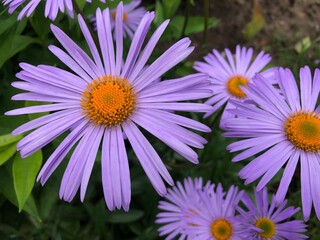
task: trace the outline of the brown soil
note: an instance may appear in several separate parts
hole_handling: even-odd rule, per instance
[[[254,47],[258,49],[266,45],[272,45],[275,41],[275,37],[280,40],[283,47],[291,46],[303,38],[308,36],[312,39],[320,36],[320,0],[258,0],[265,18],[266,24],[262,31],[252,40],[246,41],[243,36],[243,30],[252,17],[253,0],[210,0],[210,15],[220,19],[219,25],[215,28],[209,30],[209,35],[208,44],[205,51],[197,51],[192,55],[192,59],[199,59],[200,55],[202,56],[204,52],[214,48],[221,50],[225,48],[230,48],[234,49],[235,45],[239,43],[245,45]],[[193,44],[197,46],[197,49],[203,49],[203,37],[200,33],[191,39],[193,39]],[[201,4],[193,9],[192,15],[198,15],[202,13]],[[196,3],[201,3],[204,1],[195,1]]]

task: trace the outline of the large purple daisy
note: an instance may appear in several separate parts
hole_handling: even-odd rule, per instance
[[[52,31],[66,51],[54,46],[48,47],[72,72],[65,71],[56,67],[44,65],[34,66],[24,63],[20,65],[23,70],[16,75],[21,81],[11,84],[15,87],[30,92],[14,95],[13,100],[26,100],[50,102],[50,104],[22,108],[7,112],[6,115],[17,115],[52,111],[52,113],[24,124],[13,131],[14,135],[34,130],[22,139],[17,145],[22,157],[28,156],[49,143],[67,130],[71,131],[46,162],[37,178],[44,184],[72,147],[77,144],[64,174],[60,190],[60,198],[71,202],[80,186],[80,196],[83,200],[100,143],[102,146],[102,181],[106,202],[109,209],[122,208],[128,210],[131,196],[129,168],[123,133],[125,133],[135,153],[156,191],[163,196],[167,192],[163,179],[173,186],[173,181],[165,166],[152,146],[139,129],[138,125],[158,138],[178,153],[193,163],[198,163],[198,155],[191,147],[202,148],[206,140],[187,128],[207,132],[211,130],[204,125],[188,118],[178,115],[171,111],[204,112],[210,110],[209,105],[181,101],[204,98],[210,95],[210,82],[205,74],[195,74],[180,78],[158,82],[154,81],[189,55],[195,49],[190,46],[190,40],[185,38],[177,42],[146,68],[144,68],[157,43],[168,24],[168,20],[161,24],[151,37],[150,41],[143,45],[144,41],[154,17],[154,12],[146,12],[136,31],[126,59],[123,65],[123,7],[121,2],[117,9],[117,13],[115,33],[116,37],[116,45],[114,47],[110,24],[110,12],[108,8],[102,12],[99,8],[96,13],[98,37],[100,45],[101,56],[81,16],[78,19],[82,32],[87,42],[93,58],[90,57],[58,27],[52,25]]]
[[[220,183],[215,189],[213,187],[207,191],[199,192],[200,200],[200,204],[195,204],[193,209],[188,214],[185,220],[189,226],[187,234],[188,234],[188,239],[197,240],[243,240],[243,233],[245,230],[241,222],[236,215],[236,207],[237,207],[242,195],[242,190],[240,193],[237,187],[231,186],[226,194],[224,191]]]
[[[46,0],[45,12],[45,16],[51,19],[51,20],[55,20],[56,17],[59,11],[63,12],[67,11],[70,16],[73,17],[73,5],[72,0]],[[18,7],[26,2],[27,2],[26,6],[24,6],[22,10],[18,16],[18,20],[20,20],[25,16],[29,17],[30,16],[41,1],[42,0],[2,0],[2,2],[4,6],[9,5],[9,12],[10,14],[15,11]],[[91,0],[86,0],[87,2],[91,2]],[[105,0],[100,0],[101,2],[105,2]]]
[[[271,58],[269,54],[265,54],[262,50],[253,60],[253,49],[249,48],[241,47],[238,44],[235,55],[234,57],[229,49],[225,49],[225,58],[215,49],[204,58],[205,62],[195,62],[194,69],[200,72],[209,74],[211,80],[213,85],[212,88],[214,95],[206,101],[206,104],[214,105],[212,109],[203,116],[208,117],[224,105],[227,104],[221,118],[224,119],[232,116],[226,110],[232,108],[232,105],[228,103],[229,99],[235,99],[242,100],[246,99],[246,95],[240,87],[242,86],[246,87],[248,83],[252,83],[254,75],[259,72],[270,62]],[[266,77],[270,78],[272,81],[272,76],[270,70],[264,73]]]
[[[214,186],[208,181],[204,187],[203,183],[202,178],[197,178],[193,180],[190,178],[186,178],[183,183],[177,182],[177,186],[172,188],[168,190],[168,194],[166,194],[165,199],[167,201],[160,201],[158,206],[161,211],[157,216],[156,223],[163,224],[163,226],[159,228],[160,236],[168,235],[165,240],[171,240],[180,235],[179,240],[187,239],[188,234],[187,233],[190,226],[186,221],[186,217],[188,217],[190,212],[193,212],[195,207],[200,204],[201,204],[199,192],[203,191],[206,192]]]
[[[319,70],[316,70],[313,79],[309,67],[300,68],[300,94],[292,72],[288,69],[279,68],[274,70],[276,79],[279,83],[280,90],[275,88],[260,75],[258,74],[255,79],[255,84],[248,84],[248,89],[242,88],[245,94],[253,101],[246,103],[232,100],[232,103],[238,108],[230,112],[238,117],[231,119],[225,119],[224,124],[227,131],[224,135],[228,137],[237,137],[246,139],[233,143],[227,147],[231,152],[243,150],[243,152],[234,157],[233,161],[240,161],[260,153],[260,156],[254,159],[245,167],[241,170],[239,174],[241,178],[246,179],[246,184],[250,183],[263,176],[257,187],[258,191],[262,189],[286,163],[286,166],[275,199],[277,203],[282,202],[285,196],[299,160],[301,167],[301,193],[302,197],[303,213],[305,220],[309,218],[313,202],[317,216],[320,220],[320,116],[319,112],[320,108],[316,106],[319,98],[320,84],[320,77]]]
[[[286,208],[287,200],[286,200],[277,204],[276,203],[273,195],[271,203],[269,206],[267,190],[268,189],[264,188],[258,192],[255,189],[255,204],[251,199],[246,193],[245,193],[241,199],[247,209],[245,210],[239,207],[237,209],[240,213],[245,224],[248,229],[243,239],[254,240],[277,240],[282,239],[293,240],[300,240],[308,238],[307,236],[302,234],[307,231],[306,226],[301,220],[289,220],[301,209],[290,206]]]

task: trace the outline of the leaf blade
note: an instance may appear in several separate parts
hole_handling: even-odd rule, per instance
[[[16,152],[16,143],[15,143],[8,145],[4,147],[4,148],[0,150],[0,166],[2,165],[10,159]]]
[[[13,174],[14,187],[18,201],[19,211],[23,210],[23,207],[30,195],[34,185],[36,177],[39,171],[42,164],[42,153],[40,149],[39,151],[28,157],[24,159],[17,153],[14,159],[12,168]]]

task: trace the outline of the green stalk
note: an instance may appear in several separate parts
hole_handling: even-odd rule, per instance
[[[209,0],[204,0],[204,30],[203,35],[204,49],[206,49],[208,45],[208,39],[209,31],[208,33],[209,17]]]
[[[185,16],[183,28],[181,36],[181,38],[185,37],[185,33],[189,20],[190,12],[191,4],[191,0],[187,0],[187,2],[185,12]]]

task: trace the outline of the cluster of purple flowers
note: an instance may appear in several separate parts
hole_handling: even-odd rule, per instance
[[[270,61],[270,57],[261,51],[252,63],[252,49],[247,50],[238,46],[236,50],[235,59],[227,49],[225,58],[215,50],[205,58],[206,63],[197,61],[195,68],[202,73],[208,73],[214,85],[212,89],[214,93],[213,97],[206,102],[215,108],[205,115],[211,114],[227,102],[224,112],[219,126],[226,131],[222,134],[226,137],[241,138],[244,139],[230,144],[227,148],[230,152],[242,151],[231,160],[237,162],[259,155],[239,172],[239,176],[248,184],[262,177],[256,189],[261,190],[285,164],[285,170],[275,197],[276,204],[282,202],[286,194],[299,160],[301,167],[301,191],[303,215],[305,220],[309,219],[313,203],[317,215],[320,220],[320,108],[319,104],[320,80],[319,70],[316,69],[313,77],[308,65],[300,69],[300,91],[290,69],[275,67],[259,73],[266,65]]]
[[[305,239],[306,226],[299,220],[289,220],[299,210],[292,207],[286,208],[285,197],[299,161],[301,172],[301,195],[304,220],[309,220],[313,204],[317,216],[320,220],[320,108],[319,104],[320,78],[319,69],[313,75],[307,66],[300,69],[300,89],[291,70],[279,67],[264,69],[271,60],[270,55],[261,52],[253,59],[254,49],[237,46],[234,54],[228,49],[222,54],[215,50],[204,58],[205,62],[196,62],[194,67],[199,73],[171,80],[157,81],[161,76],[186,58],[194,49],[189,38],[184,38],[173,45],[152,63],[148,61],[170,20],[165,21],[155,31],[149,41],[145,40],[155,16],[153,12],[147,12],[139,6],[141,1],[135,0],[127,5],[119,4],[115,10],[98,10],[91,20],[95,25],[98,37],[98,47],[83,18],[79,14],[78,21],[90,52],[89,56],[65,33],[53,24],[51,30],[64,49],[51,45],[48,49],[72,71],[67,71],[56,67],[45,65],[34,66],[21,62],[22,71],[17,74],[18,81],[11,84],[16,88],[28,91],[13,96],[13,100],[27,100],[49,102],[50,104],[22,108],[9,111],[6,115],[16,115],[45,112],[54,112],[24,124],[13,131],[13,135],[28,133],[17,145],[22,157],[27,157],[43,147],[65,132],[69,133],[48,159],[39,174],[38,179],[43,185],[72,148],[75,147],[62,180],[59,197],[70,202],[79,190],[83,202],[99,146],[102,145],[101,163],[103,190],[107,206],[111,210],[123,208],[128,211],[131,197],[130,174],[127,153],[124,141],[128,139],[141,165],[157,192],[168,200],[160,202],[157,222],[165,225],[160,228],[160,234],[172,239],[180,234],[180,239],[214,239],[218,240],[239,239]],[[255,190],[255,203],[247,194],[233,186],[225,193],[219,183],[217,187],[210,183],[203,185],[202,179],[186,180],[167,192],[165,182],[174,186],[174,182],[160,157],[142,132],[141,128],[153,135],[189,161],[198,164],[198,156],[193,148],[203,148],[207,140],[192,131],[211,132],[210,128],[194,120],[177,114],[178,111],[204,113],[207,118],[224,107],[220,123],[224,137],[241,138],[227,147],[230,152],[242,151],[231,160],[235,162],[252,159],[238,174],[248,184],[261,178]],[[45,16],[55,19],[59,10],[73,16],[72,0],[46,0]],[[283,167],[284,172],[277,192],[269,203],[266,185]],[[21,11],[19,19],[32,13],[41,0],[31,0]],[[10,13],[27,0],[3,0],[3,5],[9,5]],[[125,53],[123,40],[127,35],[132,39],[129,51]],[[188,101],[209,98],[205,103],[192,103]]]
[[[156,223],[164,225],[158,229],[161,236],[166,236],[166,240],[174,239],[179,236],[179,239],[211,240],[267,240],[290,239],[300,240],[309,238],[303,234],[306,230],[306,226],[302,220],[290,220],[299,210],[299,208],[287,207],[287,200],[276,203],[274,195],[269,205],[267,189],[265,187],[260,191],[254,190],[254,201],[243,191],[239,191],[237,187],[231,186],[228,191],[224,191],[221,184],[215,185],[208,182],[204,185],[201,178],[192,179],[187,177],[182,185],[179,181],[176,187],[168,191],[164,201],[160,201],[159,206],[160,212],[157,216]]]

